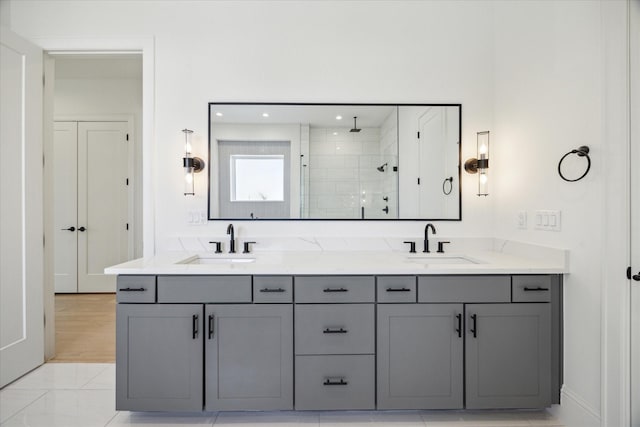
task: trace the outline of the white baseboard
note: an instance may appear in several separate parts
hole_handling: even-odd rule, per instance
[[[583,399],[576,393],[564,385],[561,391],[561,405],[554,405],[548,411],[567,427],[601,427],[601,416],[598,410],[593,408]]]

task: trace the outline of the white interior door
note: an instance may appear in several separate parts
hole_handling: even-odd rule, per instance
[[[53,172],[54,176],[53,181],[54,201],[53,205],[54,219],[54,288],[56,293],[73,293],[78,292],[78,285],[77,262],[78,258],[77,235],[78,220],[77,222],[78,206],[77,201],[78,177],[77,173],[78,127],[77,122],[55,122],[54,127]]]
[[[640,83],[637,77],[640,72],[640,0],[632,0],[630,4],[630,77],[630,114],[631,180],[630,184],[631,194],[631,272],[632,276],[631,285],[631,302],[630,306],[631,316],[631,404],[631,425],[636,427],[640,426],[640,166]]]
[[[445,170],[446,163],[442,160],[445,156],[445,142],[447,134],[446,119],[446,112],[441,108],[428,107],[418,118],[419,140],[419,146],[418,169],[420,174],[419,195],[419,210],[418,217],[427,217],[444,218],[444,196],[441,184],[448,176]]]
[[[42,126],[42,95],[43,57],[42,50],[4,28],[0,27],[0,154],[0,388],[43,363],[44,355],[43,287],[43,257]]]
[[[128,246],[128,190],[127,179],[129,163],[128,159],[127,122],[78,122],[78,221],[77,225],[78,247],[78,292],[115,292],[115,276],[105,275],[103,271],[105,267],[120,263],[129,259]]]

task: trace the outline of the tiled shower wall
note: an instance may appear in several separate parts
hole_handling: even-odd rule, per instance
[[[310,179],[309,192],[309,214],[311,218],[361,218],[363,207],[365,218],[383,217],[382,207],[384,207],[382,185],[384,174],[375,169],[383,163],[380,148],[380,128],[364,128],[358,133],[353,133],[344,128],[310,128],[310,157],[308,166]]]

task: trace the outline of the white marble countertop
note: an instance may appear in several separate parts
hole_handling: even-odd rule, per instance
[[[260,275],[266,274],[291,275],[329,274],[334,275],[428,275],[445,274],[450,275],[507,274],[561,274],[569,272],[568,252],[561,249],[547,248],[522,243],[494,240],[487,250],[448,251],[444,254],[424,254],[420,252],[411,254],[406,251],[388,250],[365,251],[361,250],[267,251],[244,254],[216,254],[212,252],[198,252],[178,251],[134,260],[106,268],[105,274],[124,275]],[[202,258],[202,264],[189,262]]]

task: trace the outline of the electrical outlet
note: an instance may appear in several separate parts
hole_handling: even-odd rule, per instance
[[[518,211],[517,216],[517,228],[520,229],[527,229],[527,212],[525,211]]]
[[[561,211],[557,210],[537,210],[535,213],[535,229],[539,230],[552,231],[561,231]]]

